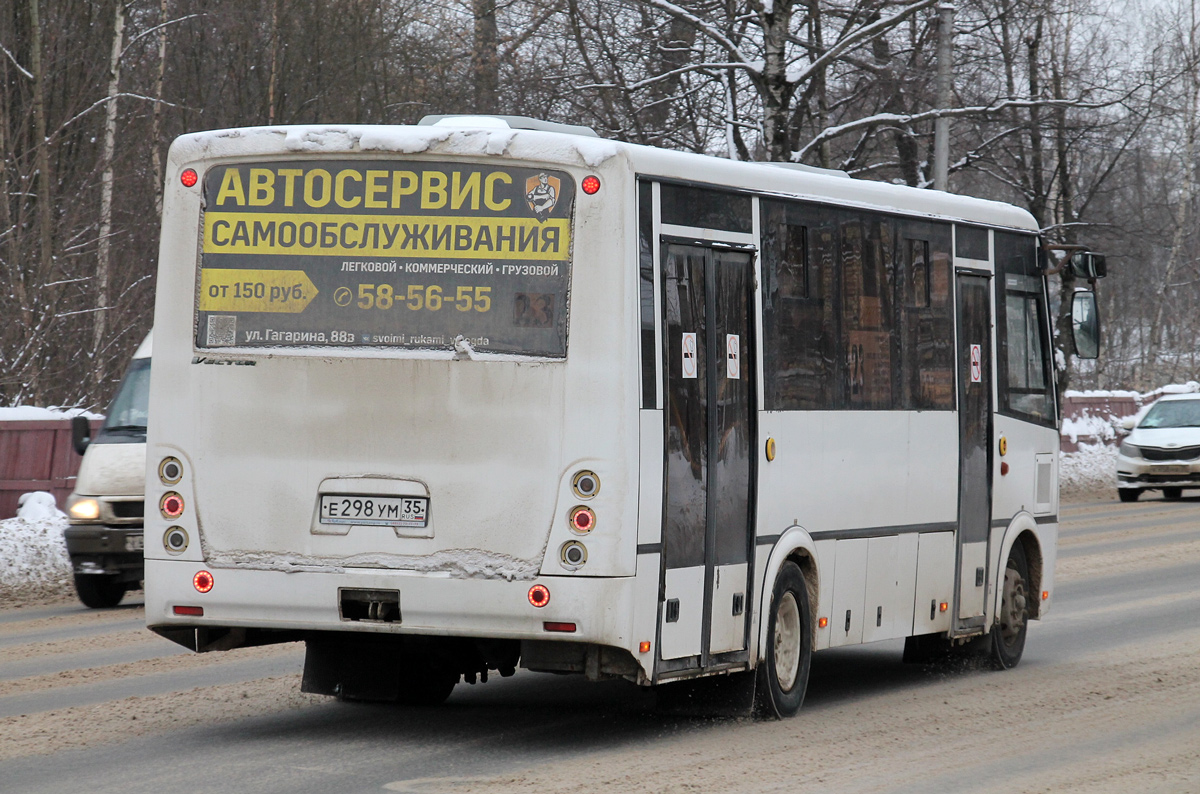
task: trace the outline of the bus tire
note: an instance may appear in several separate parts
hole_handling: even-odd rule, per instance
[[[1117,490],[1121,502],[1133,502],[1137,501],[1141,493],[1140,489],[1126,488],[1122,488]]]
[[[997,669],[1009,669],[1016,666],[1021,659],[1026,639],[1030,611],[1029,602],[1031,595],[1029,591],[1030,579],[1027,561],[1022,543],[1018,540],[1012,546],[1004,573],[1003,590],[997,624],[992,628],[992,665]]]
[[[794,715],[802,705],[810,671],[813,639],[807,586],[803,573],[795,563],[789,561],[783,564],[775,580],[768,619],[765,659],[758,669],[755,699],[755,714],[761,718],[782,718]]]
[[[1162,489],[1162,492],[1165,499],[1170,500],[1178,500],[1182,498],[1182,487],[1167,487]]]
[[[93,609],[110,608],[117,606],[121,601],[127,589],[125,583],[120,580],[119,576],[99,574],[74,575],[74,585],[80,601],[86,606]]]
[[[459,674],[415,660],[402,666],[397,702],[404,705],[415,706],[435,706],[445,702],[460,679]]]

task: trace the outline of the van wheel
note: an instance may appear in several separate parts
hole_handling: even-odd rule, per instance
[[[1028,566],[1022,543],[1018,540],[1012,546],[1005,569],[999,619],[999,623],[992,628],[992,664],[997,669],[1009,669],[1016,666],[1021,659],[1026,639],[1029,615],[1029,577]]]
[[[126,586],[118,576],[112,575],[91,574],[91,575],[74,575],[74,585],[80,601],[86,606],[94,609],[115,607],[120,603],[126,591]]]
[[[1140,489],[1122,488],[1117,490],[1121,502],[1133,502],[1137,501],[1140,495]]]
[[[798,566],[791,562],[785,562],[778,575],[774,586],[767,630],[767,645],[764,663],[758,668],[755,702],[756,716],[784,718],[795,714],[802,705],[809,675],[812,651],[812,630],[807,587],[803,574]]]

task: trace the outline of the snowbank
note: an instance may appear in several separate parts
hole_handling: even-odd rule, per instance
[[[1116,463],[1117,447],[1104,444],[1084,444],[1079,445],[1078,451],[1063,453],[1060,458],[1060,493],[1064,496],[1091,494],[1107,492],[1115,499],[1116,481]]]
[[[72,592],[72,572],[63,537],[63,531],[67,525],[66,515],[57,509],[52,495],[45,492],[33,492],[21,496],[18,517],[0,521],[0,607],[19,601],[68,595]]]

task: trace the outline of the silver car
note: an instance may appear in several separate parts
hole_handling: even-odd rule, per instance
[[[1166,395],[1157,401],[1120,445],[1117,461],[1117,481],[1119,497],[1124,502],[1136,501],[1143,490],[1161,490],[1166,499],[1179,499],[1184,488],[1200,489],[1200,393]]]

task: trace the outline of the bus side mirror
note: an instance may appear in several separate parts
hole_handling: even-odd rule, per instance
[[[84,416],[77,415],[71,419],[71,435],[72,447],[77,454],[83,455],[91,441],[91,428],[89,420]]]
[[[1074,344],[1077,356],[1082,359],[1094,359],[1098,357],[1099,349],[1099,320],[1095,293],[1091,291],[1079,291],[1074,293],[1072,300],[1071,314]]]
[[[1091,252],[1081,251],[1070,255],[1069,266],[1072,273],[1076,278],[1085,279],[1089,281],[1105,277],[1107,272],[1105,255]]]

